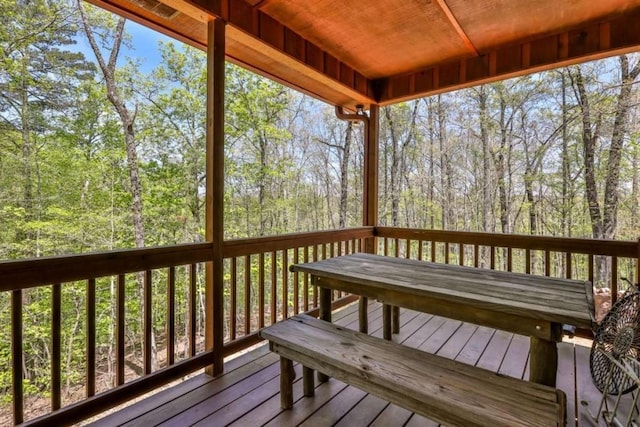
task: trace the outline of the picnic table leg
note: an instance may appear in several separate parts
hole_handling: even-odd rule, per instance
[[[366,334],[368,333],[368,298],[360,296],[359,299],[359,331]]]
[[[556,387],[556,380],[558,357],[556,342],[534,337],[530,337],[530,376],[529,381],[553,387]]]
[[[382,308],[383,320],[383,338],[386,340],[392,340],[392,327],[391,323],[392,313],[392,306],[387,304],[383,304]]]
[[[331,322],[332,313],[331,312],[331,290],[327,288],[319,287],[319,318],[326,321]],[[318,372],[318,382],[321,383],[328,381],[329,377],[322,373]]]

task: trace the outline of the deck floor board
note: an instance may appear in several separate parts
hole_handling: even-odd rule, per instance
[[[235,427],[267,425],[272,426],[414,426],[438,426],[434,422],[334,379],[316,386],[315,397],[304,397],[302,393],[301,367],[295,363],[296,377],[293,388],[294,400],[293,409],[284,411],[280,408],[278,357],[268,351],[268,346],[263,345],[227,362],[224,376],[214,379],[200,374],[90,424],[97,427],[118,425],[141,426],[217,426],[230,425]],[[393,341],[508,375],[521,378],[528,375],[529,338],[427,314],[402,309],[401,314],[401,333],[393,336]],[[600,396],[591,382],[589,370],[589,348],[569,342],[564,342],[559,345],[558,377],[557,384],[567,395],[568,426],[588,425],[581,401],[589,402],[589,408],[595,411]],[[334,314],[334,322],[353,329],[358,327],[358,305],[352,305]],[[379,337],[382,333],[382,320],[380,303],[372,302],[369,306],[369,333]]]

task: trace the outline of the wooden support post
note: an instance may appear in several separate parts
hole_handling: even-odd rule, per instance
[[[304,396],[309,397],[313,397],[315,392],[314,375],[314,370],[303,365],[303,392]]]
[[[378,165],[379,151],[378,147],[379,133],[379,106],[373,103],[370,107],[368,120],[364,122],[365,128],[363,182],[363,226],[376,226],[378,215]],[[359,330],[363,333],[368,333],[368,299],[365,297],[360,297],[359,302]],[[376,236],[365,239],[364,251],[367,253],[376,253]]]
[[[392,331],[391,318],[392,306],[387,304],[383,304],[382,311],[383,309],[383,338],[386,340],[392,340]]]
[[[379,152],[379,106],[373,103],[370,107],[368,120],[365,123],[364,159],[363,170],[364,175],[363,180],[363,226],[377,226],[378,212],[378,174]],[[376,237],[366,238],[365,245],[365,252],[370,253],[376,253]]]
[[[223,373],[224,312],[223,277],[223,258],[222,247],[224,236],[223,214],[224,186],[224,96],[225,74],[225,22],[216,18],[208,23],[207,48],[207,92],[206,155],[206,240],[212,243],[213,261],[206,264],[206,304],[205,345],[208,350],[213,350],[213,366],[207,367],[207,373],[216,376]]]
[[[281,357],[280,360],[280,383],[281,405],[282,409],[288,409],[292,408],[293,404],[293,394],[292,385],[295,378],[295,372],[293,368],[293,364],[291,360]]]

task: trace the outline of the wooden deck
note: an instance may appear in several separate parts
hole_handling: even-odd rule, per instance
[[[219,426],[225,425],[242,426],[296,426],[434,426],[438,424],[333,379],[317,387],[315,398],[302,397],[301,367],[296,365],[297,379],[294,385],[294,409],[287,411],[280,410],[278,357],[263,345],[227,362],[224,375],[216,380],[201,374],[138,402],[127,408],[111,414],[91,424],[95,426],[135,425],[146,426]],[[408,310],[401,310],[401,333],[393,336],[395,341],[423,350],[519,378],[528,378],[528,361],[529,341],[527,337]],[[601,396],[592,384],[589,369],[589,347],[570,340],[559,344],[559,354],[557,384],[567,395],[568,425],[593,425],[587,418],[583,402],[587,402],[592,413],[596,411]],[[357,329],[357,305],[352,305],[334,314],[334,322]],[[369,308],[370,333],[378,336],[382,334],[381,305],[372,302]]]

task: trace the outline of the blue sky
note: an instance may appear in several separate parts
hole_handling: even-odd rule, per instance
[[[160,33],[138,24],[132,21],[128,20],[125,27],[126,32],[131,36],[131,49],[125,47],[121,50],[119,58],[119,64],[123,64],[126,57],[137,58],[140,62],[140,71],[147,73],[154,69],[160,63],[161,59],[158,47],[158,41],[168,41],[173,40],[168,37]],[[89,61],[95,61],[95,57],[88,42],[84,33],[80,33],[77,42],[76,49],[84,54]]]

